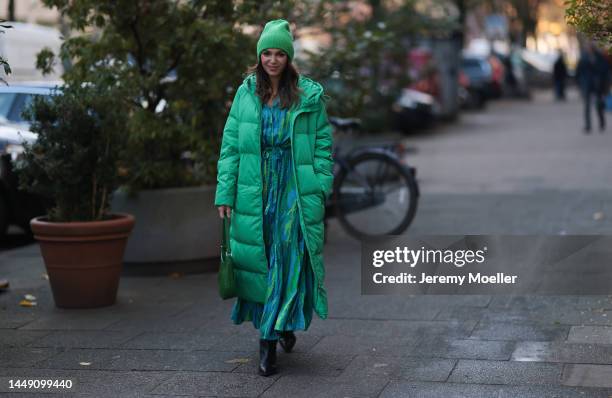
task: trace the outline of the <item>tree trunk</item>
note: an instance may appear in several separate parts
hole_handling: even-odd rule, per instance
[[[455,40],[457,40],[460,49],[462,49],[464,45],[465,35],[466,26],[465,25],[467,9],[466,7],[465,0],[456,0],[455,3],[458,9],[459,13],[459,17],[458,19],[459,25],[458,29],[453,32],[453,36]]]
[[[14,0],[9,0],[8,5],[8,20],[10,21],[14,21],[16,20],[15,15],[15,4]]]

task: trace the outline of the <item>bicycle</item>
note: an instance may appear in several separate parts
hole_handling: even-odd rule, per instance
[[[401,144],[395,143],[356,147],[345,154],[340,153],[341,146],[336,142],[336,137],[340,132],[351,135],[362,126],[360,120],[355,118],[346,119],[330,117],[330,123],[334,126],[335,144],[332,153],[334,161],[334,184],[332,193],[326,202],[324,219],[326,230],[328,218],[336,217],[343,228],[349,235],[359,240],[400,234],[406,230],[414,219],[420,194],[416,178],[416,168],[402,164],[398,154],[404,151]],[[327,233],[323,240],[327,241]]]

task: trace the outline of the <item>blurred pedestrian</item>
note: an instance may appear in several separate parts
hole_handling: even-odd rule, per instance
[[[566,97],[565,98],[565,93],[566,79],[568,75],[567,69],[565,61],[563,51],[559,50],[557,59],[554,64],[553,76],[555,92],[556,99],[560,101],[564,101]]]
[[[324,232],[323,220],[325,199],[333,184],[332,137],[325,106],[322,85],[298,73],[292,63],[294,55],[293,38],[287,21],[281,19],[267,22],[257,44],[257,64],[248,69],[247,76],[237,91],[224,129],[219,161],[215,202],[221,218],[231,217],[230,246],[236,274],[237,298],[230,317],[236,325],[249,320],[260,333],[258,374],[266,376],[276,373],[276,347],[278,340],[285,352],[290,352],[296,342],[294,330],[308,330],[314,311],[323,319],[327,318],[327,296],[323,286],[324,268],[322,255]]]
[[[610,79],[610,65],[604,56],[596,47],[592,42],[587,42],[579,60],[576,72],[576,77],[584,102],[584,132],[588,134],[591,130],[591,105],[594,100],[599,122],[599,126],[602,133],[605,129],[605,97],[609,89]]]

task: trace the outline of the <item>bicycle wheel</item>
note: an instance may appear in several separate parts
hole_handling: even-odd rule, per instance
[[[348,161],[348,168],[342,168],[337,176],[338,180],[335,186],[335,213],[341,225],[352,236],[358,239],[379,237],[385,235],[397,235],[405,231],[412,221],[416,213],[418,196],[418,190],[416,182],[412,173],[396,159],[384,153],[370,153],[361,153]]]

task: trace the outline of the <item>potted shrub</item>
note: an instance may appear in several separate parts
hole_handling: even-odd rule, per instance
[[[124,112],[120,112],[111,92],[89,85],[71,85],[60,89],[50,98],[36,98],[24,116],[31,121],[31,130],[39,136],[34,143],[25,145],[23,157],[17,163],[22,188],[52,199],[54,204],[48,211],[47,215],[32,219],[31,225],[34,236],[39,242],[56,305],[65,308],[90,308],[111,305],[115,302],[122,266],[122,260],[128,237],[134,225],[134,217],[128,214],[113,214],[108,211],[111,195],[118,185],[118,153],[123,140]]]
[[[197,261],[218,256],[221,237],[221,222],[214,204],[216,184],[216,169],[221,135],[233,93],[242,80],[242,73],[255,57],[244,57],[255,48],[255,37],[242,32],[241,25],[252,23],[260,24],[264,17],[259,5],[247,3],[238,6],[231,2],[180,2],[169,0],[143,1],[119,0],[99,5],[99,1],[89,0],[70,2],[62,0],[43,0],[44,4],[61,12],[72,34],[64,39],[60,54],[45,50],[40,53],[38,65],[44,73],[59,61],[72,63],[62,77],[73,84],[84,81],[95,82],[96,86],[121,86],[116,98],[130,115],[123,131],[127,139],[122,149],[122,185],[112,198],[111,210],[134,214],[138,220],[127,246],[124,259],[126,263],[172,263],[182,261]]]

